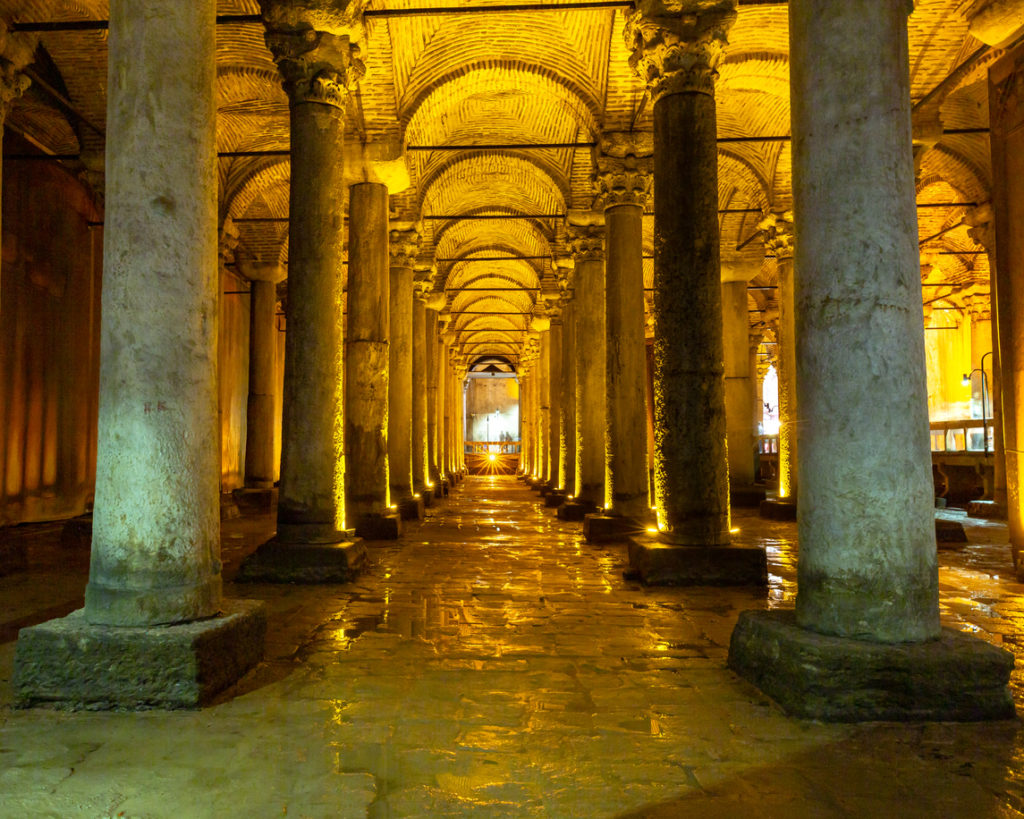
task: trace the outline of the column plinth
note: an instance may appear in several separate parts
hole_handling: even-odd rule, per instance
[[[798,589],[795,612],[744,612],[732,638],[729,665],[799,715],[830,720],[1006,719],[1014,714],[1007,684],[1013,657],[972,637],[940,629],[917,224],[911,132],[907,17],[911,4],[904,0],[851,0],[839,4],[822,0],[792,0],[790,7],[794,206],[798,234],[796,247],[797,389],[802,421],[799,427],[799,536]],[[885,157],[885,162],[863,162],[864,156]]]

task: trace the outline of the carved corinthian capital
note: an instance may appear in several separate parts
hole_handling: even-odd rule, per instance
[[[649,87],[654,103],[663,95],[681,93],[701,93],[713,95],[717,69],[729,30],[736,19],[737,0],[639,0],[635,11],[628,16],[624,34],[627,46],[633,52],[629,63]]]
[[[639,156],[631,151],[619,156],[603,152],[596,157],[596,170],[594,178],[595,208],[604,209],[618,205],[629,204],[644,207],[651,193],[653,178],[653,156]]]
[[[344,109],[350,92],[365,73],[365,66],[359,58],[358,40],[362,37],[362,2],[343,3],[326,0],[260,0],[266,29],[265,40],[283,77],[283,85],[292,105],[304,103],[320,103]]]
[[[605,228],[600,225],[594,225],[578,226],[570,224],[567,228],[567,247],[576,263],[595,261],[601,261],[604,257],[604,246]]]
[[[12,33],[4,22],[0,20],[0,124],[11,103],[23,94],[30,84],[30,80],[22,71],[33,61],[36,40],[21,34]]]
[[[794,218],[792,211],[768,211],[758,227],[763,233],[765,250],[779,259],[789,259],[793,257],[795,244]]]
[[[418,224],[406,222],[402,223],[392,222],[389,234],[389,248],[390,266],[400,268],[413,268],[417,259],[421,238],[420,228]]]

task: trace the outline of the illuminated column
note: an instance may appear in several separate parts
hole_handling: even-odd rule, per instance
[[[605,374],[606,355],[604,257],[604,230],[602,214],[577,214],[570,217],[569,246],[574,258],[575,359],[574,386],[576,410],[576,458],[573,508],[559,510],[563,519],[578,520],[604,502],[605,443]]]
[[[428,437],[428,410],[427,346],[426,342],[427,324],[427,312],[423,291],[426,286],[426,282],[416,283],[417,291],[413,300],[412,343],[412,450],[413,488],[423,499],[426,506],[431,505],[432,497]]]
[[[683,546],[719,547],[730,543],[729,499],[723,354],[722,294],[720,279],[715,84],[720,54],[736,16],[734,0],[708,4],[691,1],[642,0],[626,24],[626,40],[633,53],[630,62],[647,84],[653,104],[654,134],[655,239],[654,284],[655,421],[657,445],[655,455],[656,502],[661,542]],[[694,576],[664,577],[669,582],[732,582],[728,572],[721,578],[695,571]],[[641,573],[650,583],[659,570],[640,565]],[[736,582],[757,582],[757,577],[744,576]]]
[[[345,446],[347,515],[358,536],[376,540],[397,538],[400,533],[398,517],[390,514],[388,447],[389,343],[389,282],[388,187],[379,182],[363,182],[350,186],[349,253],[345,350]]]
[[[550,375],[551,323],[549,318],[545,317],[541,321],[544,328],[541,332],[540,343],[540,354],[538,370],[539,377],[538,410],[538,439],[539,449],[538,472],[538,480],[540,484],[546,484],[550,479],[549,469],[550,463]]]
[[[739,278],[722,282],[725,398],[726,410],[729,478],[732,487],[750,487],[754,482],[754,452],[756,427],[752,424],[753,387],[751,373],[747,279],[744,274]]]
[[[274,455],[275,405],[277,386],[277,352],[276,283],[285,277],[286,271],[281,265],[264,266],[242,264],[242,272],[251,282],[249,378],[245,459],[245,485],[247,489],[267,491],[273,487],[275,462]]]
[[[608,134],[603,137],[596,178],[599,202],[604,211],[606,230],[606,288],[605,293],[606,337],[606,413],[604,494],[605,522],[618,538],[623,527],[637,527],[636,521],[649,517],[648,460],[646,442],[645,331],[642,248],[642,214],[651,190],[650,157],[628,135]],[[585,534],[589,540],[603,539],[595,519],[591,516],[585,520]],[[620,521],[607,521],[608,516]]]
[[[448,392],[447,388],[448,368],[448,345],[444,338],[445,334],[443,328],[441,334],[435,344],[437,391],[437,426],[438,468],[442,483],[449,486],[448,463]],[[439,316],[439,326],[443,317],[446,327],[448,318],[444,316]]]
[[[414,387],[413,336],[413,319],[414,303],[413,290],[414,265],[420,238],[415,225],[394,223],[389,233],[390,268],[389,273],[389,298],[390,326],[388,374],[387,437],[388,468],[392,503],[398,505],[400,514],[405,519],[422,518],[423,506],[414,494],[413,419]]]
[[[1007,684],[1013,656],[964,633],[940,628],[917,226],[911,135],[907,16],[913,5],[905,0],[791,0],[790,13],[794,203],[797,227],[795,304],[800,320],[797,344],[797,389],[801,409],[798,591],[795,611],[743,612],[731,640],[730,665],[776,698],[795,716],[837,720],[924,720],[1006,718],[1014,715]]]
[[[779,499],[794,504],[797,496],[797,447],[799,414],[797,405],[796,364],[797,339],[794,300],[794,236],[792,212],[771,213],[762,225],[766,232],[766,251],[775,255],[777,264],[779,313],[777,339],[778,345],[777,358],[779,433]]]
[[[547,357],[548,393],[547,464],[545,472],[546,485],[553,490],[558,488],[561,439],[560,427],[561,421],[561,404],[563,337],[563,318],[557,301],[548,305],[549,314],[551,321],[546,352]]]
[[[518,372],[519,394],[520,452],[519,474],[529,477],[529,460],[531,453],[530,449],[531,445],[529,431],[529,406],[531,385],[530,366],[526,361],[524,356],[519,362]]]
[[[574,494],[576,459],[576,418],[577,408],[575,390],[576,344],[576,330],[575,305],[570,293],[563,309],[562,363],[561,367],[562,377],[559,389],[561,397],[559,474],[558,484],[564,496]],[[571,277],[567,277],[565,282],[567,286],[571,285]]]
[[[433,294],[426,297],[426,334],[424,340],[424,354],[426,366],[427,392],[427,454],[429,478],[434,487],[435,498],[443,496],[439,463],[438,438],[438,363],[437,359],[438,317],[439,302],[444,298],[442,294]]]
[[[82,611],[20,631],[16,650],[13,683],[16,700],[23,705],[46,703],[104,708],[197,707],[260,659],[266,624],[261,604],[221,598],[217,365],[218,302],[215,59],[215,0],[152,0],[142,13],[135,4],[114,0],[110,19],[107,184],[97,472],[90,573]]]

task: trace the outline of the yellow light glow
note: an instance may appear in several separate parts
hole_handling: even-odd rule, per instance
[[[655,534],[659,531],[657,527],[647,527],[646,531],[650,534]]]
[[[730,533],[734,534],[740,532],[740,529],[738,528],[731,528],[730,531]]]
[[[497,458],[496,454],[492,453],[488,455],[489,459],[489,460],[493,462],[497,460]]]

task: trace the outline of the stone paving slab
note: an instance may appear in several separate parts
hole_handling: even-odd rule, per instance
[[[577,523],[559,521],[531,491],[510,479],[468,478],[393,543],[368,543],[367,571],[353,583],[329,586],[248,585],[229,587],[228,595],[266,600],[268,615],[267,659],[213,706],[198,712],[126,714],[10,710],[11,642],[0,647],[0,817],[357,817],[615,817],[1016,816],[1024,812],[1024,739],[1018,723],[834,726],[787,718],[769,698],[728,671],[724,661],[739,610],[791,606],[795,589],[795,525],[737,512],[738,538],[766,546],[770,589],[656,589],[623,579],[628,562],[624,544],[586,545]],[[1004,525],[964,520],[971,542],[962,552],[940,555],[943,622],[1024,655],[1024,588],[1011,578]],[[270,516],[225,522],[227,576],[273,524]],[[9,575],[0,585],[19,617],[29,617],[42,596],[24,604]],[[1024,704],[1020,666],[1012,679],[1018,706]]]

